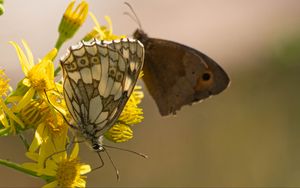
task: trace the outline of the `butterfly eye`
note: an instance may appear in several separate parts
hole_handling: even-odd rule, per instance
[[[116,81],[121,82],[123,78],[123,74],[120,72],[119,71],[116,75]]]
[[[209,73],[204,73],[202,76],[202,80],[205,81],[209,81],[211,78],[211,74]]]

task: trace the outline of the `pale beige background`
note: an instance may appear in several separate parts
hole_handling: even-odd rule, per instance
[[[207,54],[221,64],[232,78],[232,86],[223,93],[198,105],[183,108],[176,117],[160,118],[154,102],[145,89],[145,99],[143,103],[146,121],[134,128],[135,138],[131,141],[119,146],[147,153],[151,157],[147,160],[122,152],[112,150],[111,155],[121,173],[121,182],[116,181],[114,171],[109,161],[105,158],[105,167],[89,175],[88,186],[144,186],[151,187],[166,186],[170,187],[233,186],[300,186],[300,152],[299,83],[299,63],[287,71],[273,70],[275,66],[271,65],[268,57],[272,57],[285,39],[300,32],[300,0],[254,0],[248,1],[230,0],[226,1],[214,0],[130,0],[137,12],[145,30],[151,36],[173,40],[196,48]],[[26,38],[36,58],[41,58],[54,46],[57,36],[57,29],[61,16],[69,1],[55,0],[5,0],[6,13],[0,17],[0,42],[1,66],[11,78],[11,83],[14,87],[17,81],[23,77],[15,51],[7,42],[11,40],[19,43]],[[131,34],[137,26],[132,20],[122,13],[129,10],[121,0],[89,0],[90,10],[96,15],[100,22],[105,23],[103,17],[108,14],[113,21],[115,34]],[[23,187],[40,186],[45,183],[41,180],[32,178],[4,167],[0,167],[0,186]],[[22,163],[26,161],[21,143],[16,137],[0,138],[0,158]],[[94,25],[89,17],[86,23],[73,40],[64,45],[59,55],[63,54],[66,48],[80,39]],[[81,150],[81,158],[96,165],[98,161],[97,155],[82,145]]]

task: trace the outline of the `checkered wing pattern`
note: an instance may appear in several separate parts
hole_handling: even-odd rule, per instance
[[[124,39],[116,41],[100,41],[93,39],[92,41],[86,42],[83,41],[74,46],[71,46],[65,56],[61,58],[61,65],[63,72],[64,84],[63,82],[64,92],[64,97],[69,111],[73,119],[77,124],[84,135],[88,135],[91,137],[99,137],[112,126],[119,116],[123,109],[137,81],[138,77],[143,65],[144,55],[144,50],[143,46],[139,41],[132,39]]]

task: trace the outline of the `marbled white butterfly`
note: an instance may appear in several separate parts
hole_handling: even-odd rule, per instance
[[[144,56],[144,47],[137,39],[125,39],[110,41],[99,41],[95,39],[88,42],[83,41],[69,48],[68,52],[61,58],[61,65],[63,72],[63,80],[64,96],[69,112],[77,126],[71,126],[78,130],[79,135],[87,141],[95,151],[103,151],[102,136],[108,129],[112,127],[118,118],[133,90],[143,66]]]

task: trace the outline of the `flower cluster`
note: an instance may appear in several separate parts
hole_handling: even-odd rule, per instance
[[[86,20],[88,13],[96,25],[93,29],[82,38],[86,41],[95,38],[102,40],[110,40],[119,39],[125,37],[124,35],[120,36],[114,35],[112,31],[112,24],[111,20],[107,15],[105,18],[109,26],[101,26],[94,15],[88,11],[88,4],[83,0],[74,10],[75,0],[72,0],[64,13],[58,28],[59,35],[54,48],[49,51],[46,55],[39,60],[36,60],[27,42],[22,39],[22,45],[15,42],[10,42],[16,52],[20,64],[24,73],[24,78],[20,80],[16,88],[12,89],[9,84],[9,79],[4,70],[0,69],[0,136],[19,135],[27,150],[25,154],[31,161],[20,164],[14,163],[0,159],[0,164],[4,165],[27,174],[44,179],[46,182],[45,187],[85,187],[87,178],[85,175],[91,171],[91,167],[87,164],[82,163],[78,157],[79,145],[73,141],[73,136],[68,137],[70,131],[69,122],[72,121],[66,106],[63,95],[63,86],[59,75],[60,67],[55,67],[54,62],[58,52],[61,47],[66,41],[71,39]],[[125,142],[133,138],[132,125],[140,123],[143,119],[143,112],[139,105],[143,97],[143,93],[140,86],[135,86],[134,90],[115,125],[104,134],[105,139],[116,143]],[[34,131],[34,138],[29,138],[22,135],[27,131]]]

